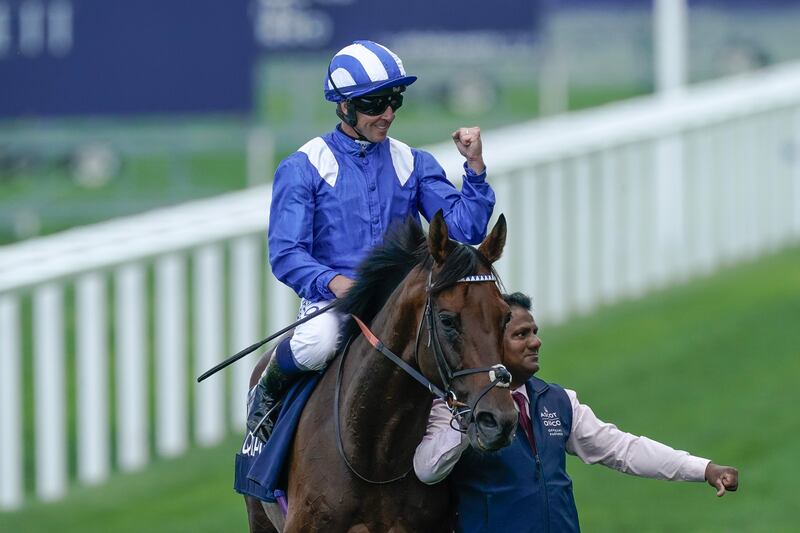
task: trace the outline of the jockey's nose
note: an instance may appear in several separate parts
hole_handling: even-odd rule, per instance
[[[390,104],[386,109],[381,115],[381,117],[385,120],[390,121],[394,119],[395,114],[394,110]]]

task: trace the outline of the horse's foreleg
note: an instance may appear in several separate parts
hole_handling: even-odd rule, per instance
[[[248,520],[250,531],[252,533],[278,533],[278,531],[269,519],[261,504],[260,500],[248,496],[244,496],[245,503],[248,515]]]

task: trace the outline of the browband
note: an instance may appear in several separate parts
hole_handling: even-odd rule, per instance
[[[497,281],[496,277],[492,274],[486,274],[482,275],[477,275],[467,276],[458,280],[458,282],[478,282],[493,281]]]

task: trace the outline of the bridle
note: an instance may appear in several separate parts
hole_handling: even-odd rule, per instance
[[[453,370],[445,357],[437,329],[437,321],[435,317],[435,310],[432,296],[435,288],[431,281],[430,272],[427,287],[427,295],[423,318],[420,322],[417,332],[414,357],[419,367],[419,346],[423,320],[428,330],[428,347],[433,349],[434,358],[439,376],[445,391],[430,389],[433,394],[446,402],[454,420],[458,420],[458,430],[465,433],[467,428],[474,420],[474,412],[478,402],[495,386],[508,388],[511,381],[511,375],[503,364],[498,364],[488,367]],[[478,373],[488,373],[489,382],[469,405],[459,401],[452,385],[455,379]],[[497,282],[496,277],[492,274],[466,276],[455,283]]]
[[[419,367],[419,350],[422,327],[424,322],[428,332],[427,346],[433,350],[434,359],[443,389],[434,384],[419,371],[407,363],[385,346],[357,316],[351,315],[356,322],[367,341],[377,350],[414,379],[425,387],[436,397],[444,401],[452,414],[451,426],[464,434],[474,421],[474,412],[479,401],[494,387],[508,388],[511,382],[511,375],[504,365],[498,364],[488,367],[453,370],[447,360],[440,342],[434,310],[433,293],[438,287],[432,281],[432,273],[429,272],[426,290],[427,295],[424,310],[417,329],[414,352],[414,359]],[[334,423],[338,450],[345,463],[352,473],[363,481],[373,484],[387,484],[405,478],[410,472],[413,466],[401,475],[385,480],[371,480],[357,472],[344,454],[339,416],[339,401],[344,362],[352,337],[345,346],[340,357],[334,394]],[[454,380],[471,374],[488,373],[488,383],[469,404],[459,401],[452,387]],[[493,274],[467,276],[456,281],[458,283],[498,282]],[[458,427],[452,426],[455,421]]]

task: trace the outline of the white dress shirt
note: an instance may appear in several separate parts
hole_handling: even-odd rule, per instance
[[[637,436],[621,431],[613,424],[598,419],[589,406],[580,403],[575,392],[569,389],[565,389],[571,403],[573,413],[571,433],[566,444],[567,453],[578,456],[585,464],[599,463],[624,473],[650,478],[687,481],[704,481],[706,467],[710,461],[670,447],[643,436]],[[451,415],[443,401],[436,399],[433,404],[426,433],[416,450],[414,458],[415,473],[422,482],[432,484],[443,480],[452,470],[463,452],[469,445],[468,439],[461,433],[450,426]],[[516,390],[528,397],[524,384]]]

